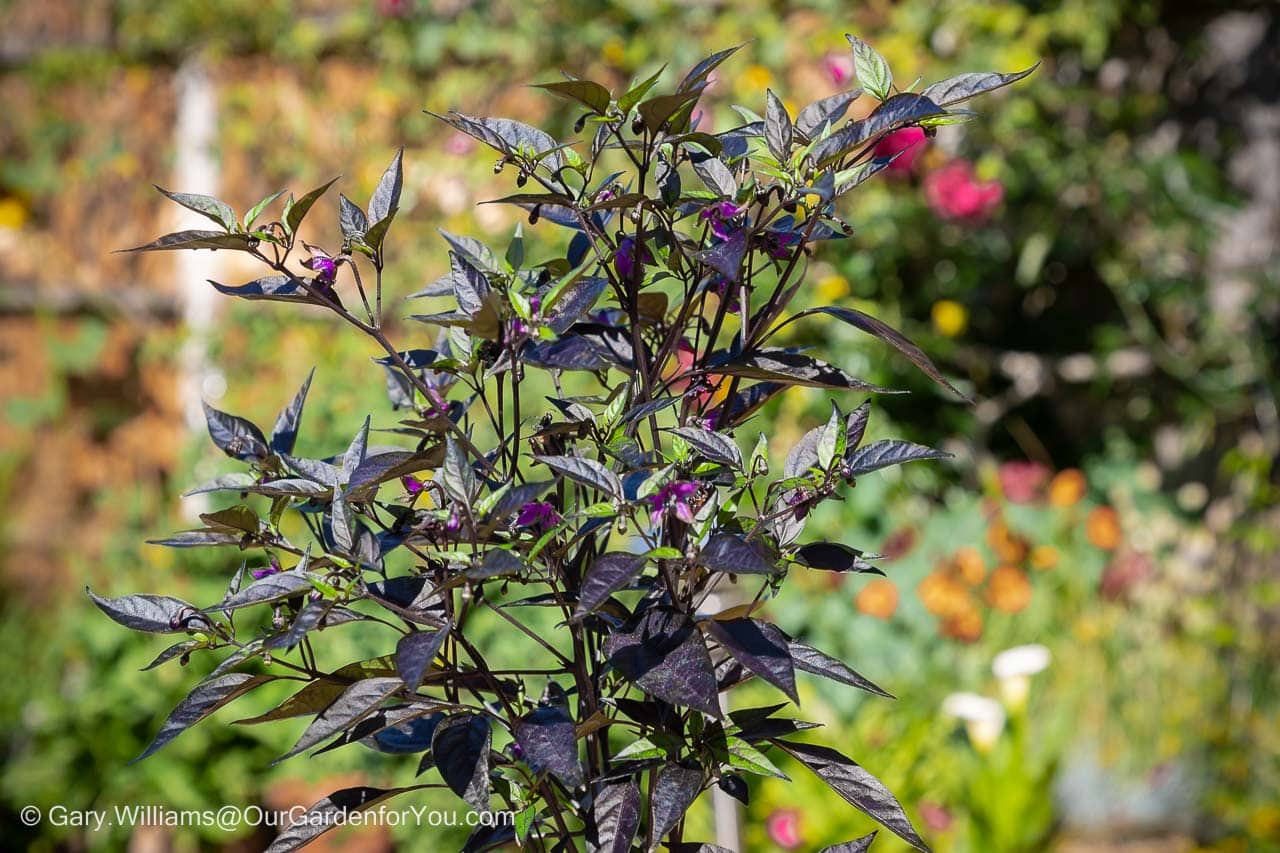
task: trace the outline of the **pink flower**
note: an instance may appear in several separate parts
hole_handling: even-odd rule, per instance
[[[823,60],[824,69],[833,82],[838,86],[842,86],[853,78],[854,66],[851,54],[847,52],[833,53],[826,54]]]
[[[474,139],[460,132],[454,134],[449,137],[445,144],[445,149],[447,153],[457,156],[467,155],[477,144]]]
[[[925,131],[918,127],[906,127],[888,134],[874,148],[874,158],[885,158],[899,155],[885,168],[887,173],[899,176],[909,174],[925,148]]]
[[[766,831],[770,839],[778,846],[789,850],[798,849],[802,843],[800,828],[801,815],[798,811],[786,809],[773,811],[766,819]]]
[[[999,466],[997,474],[1004,495],[1012,503],[1025,504],[1033,502],[1039,497],[1050,477],[1050,470],[1040,463],[1025,461],[1010,461]]]
[[[411,475],[405,475],[400,478],[402,485],[409,496],[415,496],[422,492],[424,488],[423,482],[417,478]]]
[[[930,830],[936,832],[945,832],[952,826],[954,819],[950,811],[940,804],[928,801],[921,801],[917,807],[922,823]]]
[[[963,160],[957,160],[929,174],[924,181],[924,189],[926,200],[935,213],[943,219],[970,224],[980,224],[988,220],[1003,198],[1003,186],[998,182],[978,183],[975,179],[972,164]]]
[[[524,504],[521,508],[517,517],[517,525],[523,527],[538,527],[543,529],[552,527],[562,519],[550,502],[535,501]]]
[[[680,520],[687,524],[692,524],[694,520],[693,511],[687,500],[699,489],[698,483],[676,481],[664,485],[653,495],[648,498],[651,508],[650,522],[655,525],[660,524],[667,511],[673,511]]]

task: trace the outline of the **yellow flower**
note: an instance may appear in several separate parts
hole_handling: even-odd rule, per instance
[[[8,198],[0,199],[0,228],[18,230],[25,224],[27,217],[27,211],[22,202],[15,198]]]
[[[610,39],[602,46],[602,54],[605,61],[614,66],[619,66],[623,64],[625,57],[625,47],[621,40],[616,37]]]
[[[954,301],[945,299],[934,302],[931,312],[932,320],[935,330],[940,334],[947,337],[955,337],[963,333],[967,327],[968,317],[967,309],[962,305]]]
[[[741,87],[748,91],[757,91],[762,90],[770,85],[772,81],[772,75],[768,68],[758,64],[754,64],[747,67],[741,79]]]
[[[834,303],[850,294],[850,286],[848,280],[838,274],[833,273],[819,280],[817,284],[817,295],[820,301],[826,303]]]

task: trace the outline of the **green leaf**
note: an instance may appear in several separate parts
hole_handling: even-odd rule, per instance
[[[235,231],[237,224],[237,218],[231,207],[218,199],[205,195],[171,192],[156,185],[157,190],[173,201],[219,224],[228,232]]]
[[[638,84],[618,99],[618,106],[624,116],[636,105],[653,86],[665,69],[665,64],[650,77]]]
[[[870,94],[882,102],[888,98],[892,87],[892,73],[886,60],[875,49],[855,36],[846,33],[847,39],[853,48],[855,71],[859,84]]]
[[[281,190],[274,193],[263,199],[246,213],[243,222],[244,228],[247,230],[251,228],[254,223],[264,210],[269,205],[283,194],[285,190]]]
[[[286,206],[284,221],[290,233],[294,233],[305,218],[314,204],[339,178],[335,177],[323,185],[310,191],[299,199]]]
[[[602,85],[592,81],[575,79],[537,85],[534,88],[540,88],[565,99],[575,101],[584,105],[598,114],[603,115],[607,113],[611,100],[611,93]]]

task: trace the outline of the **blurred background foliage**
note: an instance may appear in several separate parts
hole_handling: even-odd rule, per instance
[[[859,698],[804,682],[805,711],[896,792],[939,851],[1280,850],[1280,629],[1277,378],[1280,319],[1280,17],[1272,4],[1094,0],[962,2],[574,2],[175,0],[3,0],[0,4],[0,431],[2,598],[0,829],[36,849],[258,849],[272,831],[22,829],[15,815],[25,803],[91,808],[154,802],[180,808],[308,803],[341,781],[403,782],[413,769],[353,748],[269,767],[299,726],[230,726],[260,709],[229,709],[141,765],[125,766],[199,674],[178,668],[138,673],[159,649],[89,612],[83,585],[216,600],[233,565],[220,557],[141,544],[191,520],[181,490],[226,468],[184,415],[184,386],[256,420],[269,419],[313,364],[319,368],[302,450],[333,452],[369,410],[390,425],[381,376],[363,342],[333,335],[331,321],[275,306],[219,303],[207,340],[190,326],[194,281],[179,280],[169,260],[107,254],[168,230],[171,216],[147,185],[171,180],[181,79],[197,69],[214,87],[218,193],[241,209],[282,186],[300,191],[342,172],[347,195],[366,197],[393,149],[406,145],[407,178],[389,282],[403,296],[439,275],[446,260],[434,226],[504,241],[516,222],[508,212],[475,204],[501,194],[491,158],[421,112],[424,107],[558,122],[567,134],[575,115],[523,84],[552,79],[558,67],[618,87],[666,62],[674,73],[716,48],[750,42],[720,73],[703,108],[709,130],[768,85],[795,104],[836,91],[849,76],[843,32],[858,32],[887,56],[900,83],[973,69],[1043,67],[1025,83],[979,104],[980,119],[915,145],[903,167],[863,187],[844,208],[854,236],[824,248],[810,268],[808,302],[855,305],[905,329],[976,397],[972,409],[941,398],[877,345],[823,324],[793,326],[793,343],[822,343],[834,362],[865,378],[918,392],[876,401],[873,432],[945,445],[956,461],[868,477],[839,508],[824,509],[813,530],[885,555],[886,580],[805,574],[773,606],[785,627],[845,659],[900,698]],[[872,829],[796,766],[793,785],[759,783],[743,816],[744,850],[813,849]],[[1000,695],[989,665],[1001,648],[1042,642],[1054,655],[1024,705],[1006,696],[999,733],[974,737],[941,707],[953,691]],[[740,435],[769,434],[775,457],[827,414],[822,393],[799,390],[778,401]],[[439,836],[384,829],[329,841],[331,847],[439,849]],[[333,636],[335,664],[381,652],[377,637]],[[253,274],[222,260],[227,281]],[[196,367],[174,355],[204,346]],[[427,340],[419,327],[392,337]]]

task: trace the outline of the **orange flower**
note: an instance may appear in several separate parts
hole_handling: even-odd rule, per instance
[[[1025,559],[1028,549],[1027,543],[1023,538],[1012,532],[1005,522],[999,518],[995,518],[989,525],[987,531],[987,542],[1000,562],[1015,564],[1020,563]]]
[[[917,588],[917,594],[927,611],[938,616],[949,616],[974,605],[968,590],[960,581],[944,569],[935,571],[923,579]]]
[[[997,609],[1009,613],[1015,613],[1024,609],[1029,604],[1032,590],[1026,574],[1014,566],[1000,566],[992,574],[986,593],[988,602]]]
[[[888,619],[893,615],[897,608],[899,600],[899,593],[895,583],[883,578],[877,578],[872,580],[858,592],[855,601],[857,609],[862,613],[882,619]]]
[[[1029,558],[1032,567],[1038,570],[1046,570],[1054,568],[1058,564],[1059,558],[1059,553],[1054,547],[1047,545],[1041,545],[1033,548],[1030,553]]]
[[[1101,506],[1092,510],[1086,518],[1086,532],[1089,542],[1100,549],[1113,550],[1119,546],[1122,540],[1122,534],[1117,513],[1111,507]]]
[[[971,546],[966,546],[959,549],[954,556],[954,564],[961,579],[972,587],[982,582],[987,573],[987,568],[984,560],[979,551]]]
[[[1083,498],[1086,491],[1086,479],[1080,470],[1072,468],[1059,472],[1051,481],[1048,490],[1048,498],[1051,505],[1057,507],[1068,507],[1077,503]]]
[[[976,607],[971,604],[961,610],[943,619],[939,627],[940,633],[944,636],[967,643],[974,642],[980,638],[983,630],[983,617]]]

